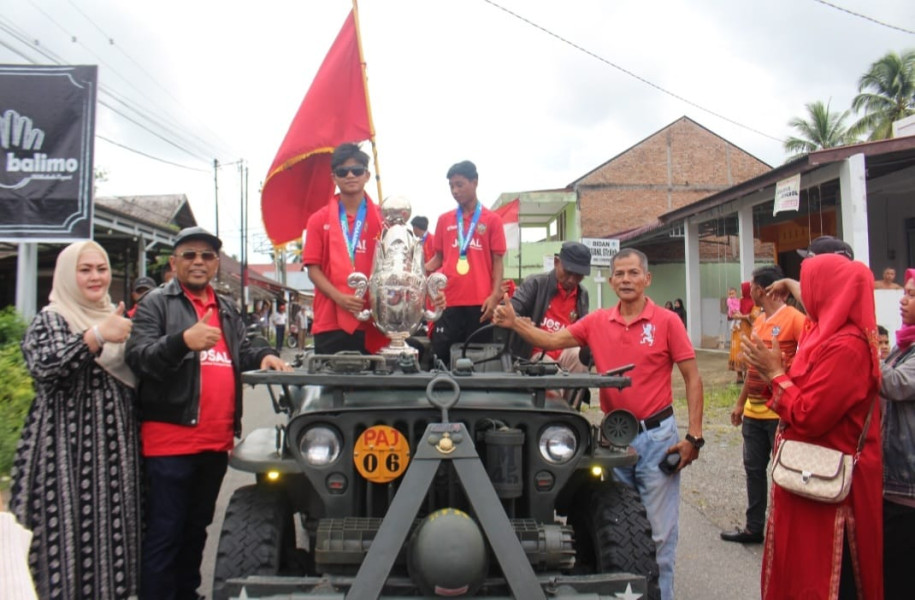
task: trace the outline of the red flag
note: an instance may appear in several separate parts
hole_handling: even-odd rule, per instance
[[[503,223],[507,249],[512,250],[516,250],[520,248],[520,228],[519,224],[520,206],[520,198],[516,198],[510,202],[494,210],[501,218]]]
[[[267,235],[276,246],[300,238],[310,215],[328,203],[334,192],[330,166],[331,153],[336,146],[345,142],[356,142],[373,138],[354,13],[351,11],[316,75],[290,127],[270,168],[262,190],[261,209]]]

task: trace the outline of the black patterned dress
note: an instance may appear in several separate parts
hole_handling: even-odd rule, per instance
[[[37,392],[23,429],[12,467],[11,509],[21,524],[34,532],[28,561],[41,599],[124,599],[137,594],[141,529],[140,506],[139,432],[133,391],[99,367],[81,335],[72,333],[63,317],[53,312],[40,312],[30,324],[21,346]]]

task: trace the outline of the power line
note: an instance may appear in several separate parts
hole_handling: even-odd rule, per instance
[[[96,134],[96,137],[111,144],[153,160],[181,168],[193,171],[208,173],[209,169],[203,169],[184,165],[164,159],[160,158],[112,140],[100,134]]]
[[[902,32],[915,35],[915,31],[907,29],[881,21],[863,14],[855,12],[840,6],[831,3],[824,0],[814,0],[814,1],[829,7],[851,15],[874,23],[882,26]]]
[[[163,85],[136,60],[129,54],[118,44],[116,44],[114,38],[106,32],[85,12],[78,6],[74,0],[70,0],[70,3],[76,11],[100,33],[109,43],[109,45],[115,47],[119,52],[139,69],[142,73],[148,77],[150,81],[166,94],[182,111],[188,111],[176,97],[175,97],[167,87]],[[231,145],[224,142],[218,134],[209,129],[204,125],[206,132],[211,135],[222,144]]]
[[[168,111],[160,107],[149,109],[133,101],[123,100],[113,89],[100,85],[99,89],[107,94],[114,100],[119,102],[154,126],[163,129],[169,136],[182,141],[185,146],[196,146],[197,157],[204,161],[209,162],[211,156],[223,155],[223,151],[217,151],[216,146],[200,136],[193,138],[184,137],[180,132],[183,124],[173,118]],[[127,78],[79,39],[75,34],[62,25],[32,0],[30,4],[69,38],[71,42],[79,45],[89,53],[110,72],[122,80],[137,93],[144,97],[149,97],[146,93],[138,88]],[[22,33],[18,35],[10,31],[21,43],[30,45],[28,41],[24,39],[27,34],[21,29]],[[47,57],[60,64],[67,62],[58,56],[50,56],[48,52],[42,52]],[[195,154],[184,147],[178,148],[193,155]],[[40,46],[40,40],[36,38],[34,42],[35,46]],[[133,123],[137,124],[135,120],[129,119]],[[167,127],[166,123],[170,123],[171,127]],[[149,115],[150,110],[155,114]]]
[[[205,148],[198,147],[196,151],[192,151],[159,133],[136,119],[129,116],[114,106],[103,98],[99,98],[98,103],[107,108],[119,116],[146,131],[154,136],[197,159],[208,163],[210,159]],[[162,130],[173,138],[187,143],[187,140],[153,116],[144,113],[143,109],[131,104],[131,102],[120,97],[106,86],[99,84],[99,92],[120,103],[156,127]],[[0,29],[7,33],[18,42],[36,51],[46,59],[56,64],[61,65],[65,63],[63,59],[48,49],[41,46],[39,40],[35,40],[34,47],[26,38],[27,34],[23,31],[16,31],[13,24],[7,20],[0,22]],[[4,42],[0,42],[6,47],[35,65],[37,61]]]
[[[784,139],[773,136],[723,115],[664,88],[641,76],[599,55],[504,7],[491,0],[484,1],[525,23],[613,68],[665,94],[711,115],[737,126],[762,136],[781,143]]]

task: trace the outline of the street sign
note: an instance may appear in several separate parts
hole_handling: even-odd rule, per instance
[[[592,257],[590,265],[598,267],[607,267],[611,266],[612,257],[620,251],[620,243],[618,239],[596,238],[583,238],[581,242],[590,249]]]

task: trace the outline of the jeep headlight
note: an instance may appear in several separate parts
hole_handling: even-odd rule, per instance
[[[307,430],[300,438],[299,447],[301,453],[307,463],[313,466],[325,466],[334,462],[340,456],[342,443],[338,433],[332,428],[325,426],[316,426]]]
[[[539,443],[539,449],[542,456],[547,462],[554,464],[563,464],[567,462],[574,456],[577,449],[577,439],[575,433],[570,427],[563,425],[553,425],[544,429],[540,436]]]

